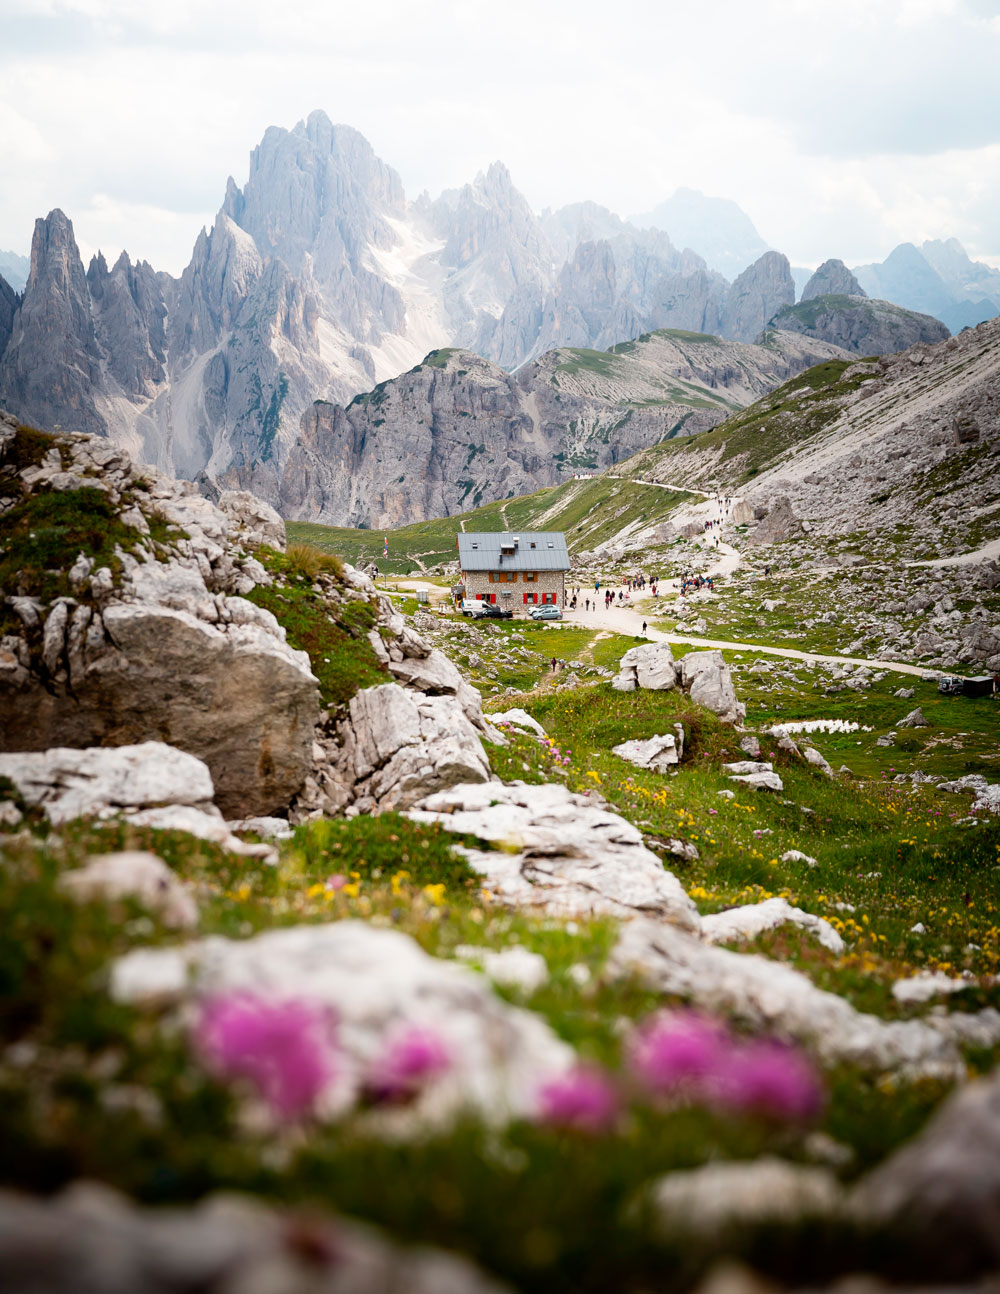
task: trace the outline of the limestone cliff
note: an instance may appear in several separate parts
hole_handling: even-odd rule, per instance
[[[795,299],[795,287],[787,257],[769,250],[735,279],[727,298],[721,331],[725,336],[739,341],[750,342],[756,340],[772,318],[783,306],[793,304]]]
[[[930,344],[944,340],[949,336],[947,327],[935,318],[904,309],[889,302],[848,295],[822,295],[781,309],[771,321],[773,327],[819,339],[858,355],[878,355],[898,352],[918,343]]]

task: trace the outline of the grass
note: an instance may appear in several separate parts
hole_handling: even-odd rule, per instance
[[[271,586],[257,585],[245,595],[249,600],[272,613],[285,630],[291,647],[307,652],[313,672],[319,682],[322,705],[336,712],[343,709],[352,696],[361,688],[387,682],[388,676],[366,636],[376,625],[376,612],[373,604],[357,595],[345,598],[337,573],[342,569],[337,559],[327,558],[310,547],[291,545],[285,554],[261,547],[256,555],[279,581]],[[319,575],[328,581],[328,589],[337,596],[334,611],[323,591],[312,586]]]

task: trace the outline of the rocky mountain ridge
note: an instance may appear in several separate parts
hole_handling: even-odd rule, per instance
[[[303,414],[299,438],[285,462],[276,501],[284,517],[343,526],[389,527],[456,512],[567,480],[574,472],[599,470],[669,436],[710,428],[785,377],[815,363],[843,356],[837,348],[790,334],[772,333],[767,346],[752,346],[684,332],[662,330],[606,351],[555,349],[512,374],[470,352],[456,349],[434,351],[420,366],[343,406],[317,402]],[[268,485],[252,473],[240,478],[242,486],[260,492]]]
[[[0,398],[29,422],[103,434],[138,458],[179,475],[231,483],[251,473],[273,499],[302,414],[318,398],[340,403],[405,370],[436,347],[463,346],[511,370],[561,345],[603,348],[659,328],[678,328],[752,342],[778,309],[794,301],[794,283],[786,258],[768,250],[731,284],[691,249],[680,250],[661,228],[639,229],[593,203],[576,204],[538,219],[499,162],[463,189],[408,202],[398,176],[357,132],[316,111],[290,131],[271,127],[252,154],[246,185],[230,180],[214,226],[202,233],[179,280],[123,256],[109,269],[100,255],[85,272],[68,219],[59,210],[37,223],[24,298],[0,284]]]

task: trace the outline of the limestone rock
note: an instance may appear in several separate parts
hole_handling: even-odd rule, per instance
[[[995,1071],[988,1077],[975,1081],[955,1092],[932,1117],[925,1129],[865,1177],[852,1192],[851,1207],[862,1226],[890,1230],[905,1239],[922,1272],[957,1279],[995,1270],[1000,1262],[1000,1229],[996,1226],[1000,1201],[1000,1072]]]
[[[652,988],[664,994],[674,994],[709,1012],[729,1016],[754,1029],[771,1031],[807,1046],[826,1065],[849,1064],[876,1074],[892,1070],[909,1076],[930,1075],[950,1079],[964,1076],[964,1064],[953,1036],[930,1020],[888,1021],[856,1011],[844,998],[816,987],[807,977],[786,965],[763,957],[712,947],[668,924],[638,919],[625,924],[609,963],[611,971],[625,975],[636,973]]]
[[[896,723],[896,728],[907,728],[928,727],[929,723],[924,716],[920,707],[917,707]]]
[[[60,887],[82,902],[100,899],[111,901],[124,898],[132,898],[161,917],[165,925],[180,928],[192,928],[198,924],[198,908],[189,890],[156,854],[143,851],[126,851],[117,853],[92,856],[83,867],[63,874],[60,878]]]
[[[614,747],[612,753],[639,767],[662,773],[677,765],[681,759],[674,734],[663,734],[644,740],[630,740]]]
[[[326,1006],[335,1014],[342,1065],[320,1100],[320,1114],[331,1116],[355,1102],[370,1067],[395,1035],[406,1026],[425,1027],[443,1039],[451,1060],[450,1069],[422,1092],[401,1123],[444,1125],[469,1109],[495,1124],[532,1112],[538,1086],[572,1066],[574,1054],[537,1015],[511,1006],[494,995],[484,977],[456,963],[431,957],[409,935],[346,919],[335,923],[272,930],[241,941],[213,937],[178,947],[137,949],[113,963],[110,989],[116,1001],[135,1004],[172,1002],[233,992],[248,992],[275,1000],[294,998]]]
[[[746,542],[753,545],[764,545],[784,542],[803,533],[801,520],[797,517],[788,496],[782,496],[776,500],[764,519],[754,532],[748,536]]]
[[[469,861],[495,896],[508,904],[563,915],[607,914],[630,917],[643,912],[694,930],[700,921],[694,904],[678,881],[644,845],[641,831],[619,816],[558,784],[460,785],[426,798],[409,814],[417,821],[436,822],[451,832],[474,836],[500,847],[494,851],[466,850]]]
[[[217,505],[230,523],[232,532],[239,542],[252,546],[264,545],[284,552],[286,545],[286,535],[284,522],[274,508],[248,491],[225,490],[220,492]]]
[[[728,909],[702,917],[701,922],[702,937],[709,943],[716,944],[751,940],[766,931],[787,923],[798,925],[814,934],[821,944],[836,955],[843,954],[845,947],[843,939],[828,921],[791,905],[784,898],[772,898],[758,903]]]
[[[784,785],[779,775],[772,771],[765,771],[745,774],[730,775],[729,780],[737,781],[750,789],[778,792],[784,790]]]
[[[328,1215],[275,1209],[245,1196],[218,1194],[207,1196],[196,1205],[154,1208],[137,1205],[103,1185],[79,1181],[54,1197],[37,1198],[6,1191],[0,1195],[0,1285],[7,1294],[122,1294],[126,1291],[155,1291],[159,1294],[254,1294],[264,1290],[274,1294],[380,1294],[405,1288],[409,1294],[503,1294],[504,1289],[465,1260],[425,1246],[403,1248],[374,1228]]]
[[[350,701],[347,716],[339,731],[341,745],[333,772],[359,808],[407,808],[429,794],[459,783],[486,781],[491,772],[478,732],[473,728],[457,696],[430,696],[406,690],[396,683],[360,690]]]
[[[164,805],[188,805],[201,808],[211,805],[214,793],[210,771],[200,759],[162,743],[153,741],[132,746],[84,749],[55,748],[45,751],[0,755],[0,776],[11,780],[28,806],[41,808],[55,826],[83,817],[104,817],[126,811]]]
[[[681,659],[681,682],[685,690],[689,691],[692,700],[717,714],[723,722],[732,723],[741,722],[746,710],[737,700],[730,671],[719,650],[690,652]]]
[[[672,1235],[694,1235],[703,1239],[717,1238],[736,1227],[767,1226],[795,1223],[807,1218],[829,1218],[841,1212],[844,1197],[836,1178],[828,1169],[794,1164],[767,1155],[748,1161],[708,1163],[694,1169],[671,1172],[650,1185],[649,1196],[659,1231]]]
[[[825,261],[813,274],[803,289],[800,298],[802,302],[829,295],[841,295],[863,297],[867,296],[855,277],[842,261],[834,257]]]
[[[521,708],[513,708],[506,711],[490,714],[489,719],[495,724],[507,724],[515,727],[527,729],[534,732],[539,736],[544,737],[545,731],[541,724]]]
[[[746,342],[755,341],[782,306],[795,303],[795,287],[787,258],[779,253],[769,250],[737,277],[729,292],[721,331],[725,336]]]
[[[812,766],[817,768],[827,776],[831,778],[834,776],[832,768],[823,755],[815,747],[806,746],[802,748],[802,757]]]
[[[646,643],[629,649],[620,660],[620,673],[627,675],[633,671],[639,688],[653,690],[670,690],[677,685],[677,669],[670,646],[666,643]]]

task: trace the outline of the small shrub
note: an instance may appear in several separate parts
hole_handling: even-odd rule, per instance
[[[342,579],[344,574],[344,565],[340,557],[326,553],[311,545],[303,543],[290,544],[285,553],[285,571],[291,577],[299,576],[312,580],[323,571],[334,574],[338,579]]]

